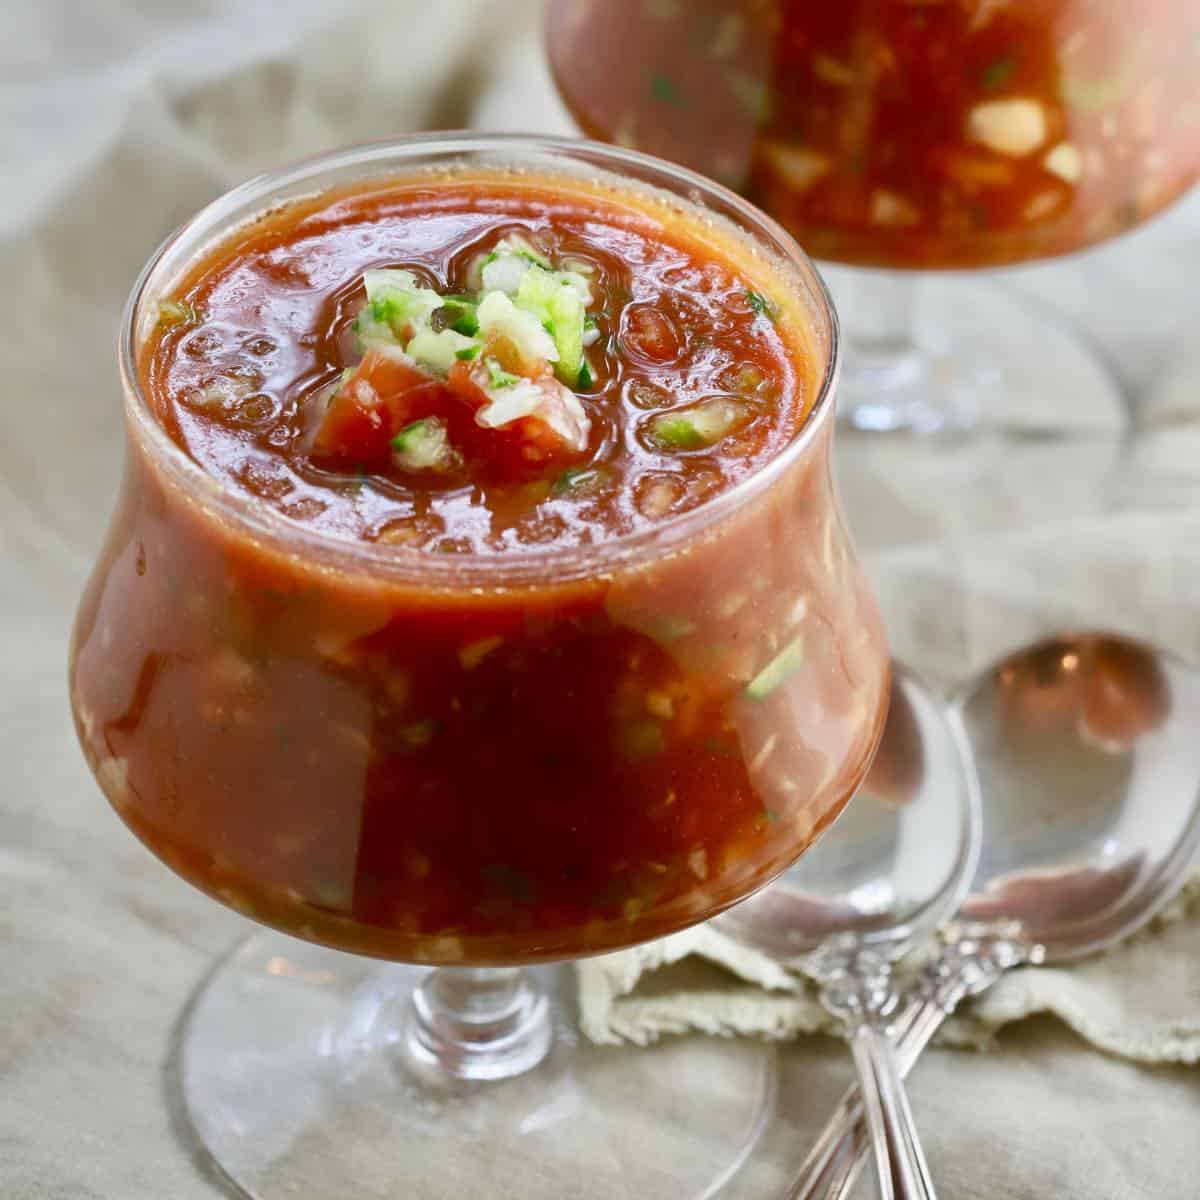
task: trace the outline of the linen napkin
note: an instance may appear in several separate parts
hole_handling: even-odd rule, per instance
[[[935,1044],[984,1050],[994,1047],[997,1033],[1007,1025],[1038,1014],[1052,1014],[1099,1050],[1145,1063],[1195,1063],[1200,1056],[1200,876],[1151,925],[1106,954],[1068,966],[1024,968],[1010,972],[980,997],[963,1005],[938,1033]],[[815,1033],[840,1035],[839,1025],[823,1008],[812,985],[762,953],[707,925],[689,929],[654,944],[589,960],[578,965],[582,1029],[596,1043],[645,1045],[664,1035],[692,1032],[723,1036],[748,1035],[780,1039]]]

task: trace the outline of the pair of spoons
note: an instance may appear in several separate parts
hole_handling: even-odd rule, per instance
[[[866,786],[816,850],[770,889],[719,919],[725,931],[800,969],[818,984],[824,1004],[846,1025],[861,1084],[848,1091],[801,1168],[787,1200],[843,1197],[870,1150],[874,1154],[882,1200],[934,1200],[934,1189],[902,1081],[948,1014],[967,996],[980,993],[1015,965],[1068,961],[1101,951],[1149,921],[1180,889],[1200,843],[1200,675],[1177,659],[1144,643],[1106,633],[1054,637],[1010,656],[975,678],[945,703],[908,670],[896,668],[888,724]],[[939,931],[940,946],[905,1001],[891,980],[895,960]]]

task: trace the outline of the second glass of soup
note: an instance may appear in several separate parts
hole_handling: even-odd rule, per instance
[[[728,184],[771,212],[817,257],[858,269],[836,273],[835,286],[848,326],[848,373],[841,406],[847,421],[864,429],[938,429],[996,415],[1035,414],[1067,390],[1113,400],[1115,390],[1093,357],[1062,324],[991,287],[929,275],[950,269],[996,267],[1074,252],[1115,236],[1152,217],[1192,186],[1200,169],[1200,10],[1189,0],[859,0],[841,5],[802,0],[554,0],[547,25],[549,51],[559,90],[587,133],[675,159]]]

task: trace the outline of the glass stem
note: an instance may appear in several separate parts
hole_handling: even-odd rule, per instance
[[[838,403],[839,421],[860,430],[878,432],[901,430],[928,432],[967,422],[966,415],[943,409],[938,387],[932,386],[930,358],[916,339],[917,280],[912,272],[872,271],[833,268],[827,273],[842,321],[845,358]]]
[[[836,297],[844,319],[847,382],[885,389],[912,382],[921,369],[921,352],[915,341],[915,279],[905,271],[839,271]]]
[[[433,970],[413,992],[405,1035],[405,1049],[417,1063],[444,1076],[457,1079],[500,1079],[518,1075],[534,1067],[546,1055],[552,1040],[552,1021],[549,999],[522,968],[456,968],[444,967]]]

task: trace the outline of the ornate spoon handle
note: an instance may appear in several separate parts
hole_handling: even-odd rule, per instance
[[[967,924],[954,927],[945,936],[941,953],[924,971],[917,996],[893,1024],[897,1034],[894,1057],[899,1076],[905,1077],[944,1020],[965,997],[983,992],[1010,967],[1042,961],[1041,947],[1021,941],[1007,928]],[[849,1192],[871,1148],[862,1097],[857,1086],[847,1090],[800,1169],[796,1179],[786,1194],[787,1200],[840,1200]]]
[[[935,1193],[902,1080],[896,1065],[892,1045],[886,1032],[873,1023],[864,1023],[855,1030],[851,1040],[851,1048],[857,1069],[873,1154],[875,1160],[881,1200],[935,1200]]]

